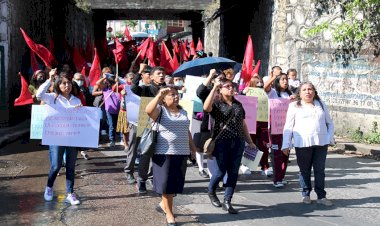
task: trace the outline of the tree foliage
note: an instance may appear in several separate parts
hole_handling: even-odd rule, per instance
[[[375,56],[379,56],[380,52],[380,0],[316,0],[316,8],[319,15],[327,14],[334,15],[338,14],[340,18],[339,22],[334,23],[331,21],[327,21],[314,26],[305,33],[310,36],[315,36],[318,34],[328,30],[332,33],[333,40],[337,43],[338,47],[336,53],[336,58],[342,58],[347,63],[351,57],[356,57],[363,47],[369,47]]]

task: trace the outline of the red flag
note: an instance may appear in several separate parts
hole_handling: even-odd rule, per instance
[[[90,70],[88,78],[89,78],[91,87],[92,86],[95,86],[97,81],[100,79],[101,71],[101,67],[99,58],[96,47],[94,50],[95,54],[94,57],[93,62]]]
[[[161,53],[160,62],[160,66],[164,67],[165,69],[166,74],[171,74],[173,73],[172,62],[172,58],[166,46],[164,41],[162,41],[161,44]]]
[[[157,66],[155,60],[155,42],[152,40],[150,40],[149,48],[147,50],[146,55],[148,59],[150,66],[154,67]]]
[[[142,44],[141,44],[137,49],[138,52],[142,51],[141,52],[138,59],[141,61],[143,61],[145,58],[147,50],[149,46],[150,40],[150,38],[146,38]]]
[[[204,50],[203,45],[200,38],[198,38],[198,43],[197,44],[196,51],[203,51]]]
[[[84,65],[80,73],[85,76],[86,76],[86,68]]]
[[[115,56],[115,60],[116,64],[120,64],[119,63],[121,60],[123,56],[124,50],[124,46],[119,42],[118,38],[115,37],[114,40],[116,44],[116,48],[112,50],[114,51],[113,52]]]
[[[190,57],[190,51],[187,49],[188,45],[188,40],[186,39],[184,44],[185,46],[187,57]]]
[[[189,53],[187,49],[186,44],[185,42],[181,42],[180,45],[180,56],[182,61],[188,61],[188,57]]]
[[[258,60],[257,64],[255,66],[254,70],[252,72],[252,77],[254,74],[258,74],[260,68],[261,62],[261,60]]]
[[[173,58],[171,62],[171,67],[172,65],[173,73],[179,66],[179,64],[178,59],[176,54],[174,52]]]
[[[193,39],[190,43],[190,55],[194,55],[192,56],[196,55],[194,44],[194,43]]]
[[[174,48],[174,54],[180,54],[180,50],[178,45],[178,41],[174,41],[173,50]]]
[[[36,59],[35,54],[33,51],[30,51],[31,63],[31,67],[33,72],[37,71],[38,69],[39,71],[39,66]]]
[[[53,68],[53,64],[54,66],[56,63],[56,61],[54,57],[48,49],[42,45],[38,44],[37,44],[26,34],[22,28],[20,28],[20,29],[25,40],[30,49],[37,54],[47,67]]]
[[[75,65],[76,69],[76,71],[80,71],[82,68],[83,67],[87,64],[85,59],[83,57],[78,48],[74,47],[73,50],[73,61]]]
[[[254,50],[252,42],[251,36],[249,35],[248,39],[244,56],[244,59],[242,65],[241,78],[243,78],[244,84],[248,83],[250,81],[252,74],[251,75],[253,68],[252,64],[254,59]]]
[[[20,106],[29,104],[33,104],[34,103],[33,98],[31,94],[28,89],[28,85],[25,79],[20,72],[19,75],[21,79],[21,92],[19,97],[15,99],[14,106]]]
[[[124,34],[127,40],[128,41],[132,40],[132,37],[129,31],[128,26],[126,26],[124,32]]]

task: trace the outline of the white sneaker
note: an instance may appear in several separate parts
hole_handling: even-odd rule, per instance
[[[302,198],[302,202],[305,204],[311,204],[312,203],[310,197],[311,196],[305,196]]]
[[[273,175],[273,171],[269,169],[265,169],[267,170],[262,170],[262,173],[260,173],[264,176],[271,177]]]
[[[321,198],[323,199],[319,199],[318,198],[317,203],[320,204],[327,206],[332,206],[333,204],[330,200],[326,198]]]
[[[279,188],[283,188],[284,186],[285,185],[280,182],[274,182],[273,185],[274,187]]]
[[[282,185],[287,185],[288,183],[288,181],[284,180],[280,181],[280,183],[284,184]]]
[[[44,199],[47,201],[52,201],[53,197],[53,188],[47,187],[45,189],[44,195]]]
[[[80,203],[80,202],[76,197],[75,193],[70,193],[72,194],[68,194],[65,200],[66,203],[70,203],[72,205],[79,205]]]
[[[80,152],[83,157],[85,160],[89,160],[89,157],[85,151],[82,151]]]
[[[109,144],[109,147],[115,147],[115,141],[111,141]]]
[[[244,174],[246,175],[250,175],[251,173],[250,169],[246,166],[245,165],[241,165],[240,167],[240,171]]]

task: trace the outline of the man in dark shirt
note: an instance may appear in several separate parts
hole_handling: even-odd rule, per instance
[[[155,97],[161,87],[166,85],[164,81],[165,77],[165,72],[163,67],[154,67],[150,72],[152,79],[150,84],[140,84],[140,80],[142,76],[142,73],[149,73],[148,68],[149,66],[145,64],[140,64],[140,69],[138,74],[133,80],[131,87],[131,91],[135,94],[142,97]],[[134,184],[136,181],[133,175],[134,168],[137,151],[137,147],[140,141],[140,137],[137,137],[137,126],[131,124],[129,127],[130,131],[128,132],[130,133],[128,145],[126,165],[124,171],[126,174],[128,184]],[[151,158],[147,156],[143,155],[140,158],[138,169],[138,192],[141,194],[146,192],[146,181],[148,177],[152,175],[152,171],[150,168],[150,164]]]

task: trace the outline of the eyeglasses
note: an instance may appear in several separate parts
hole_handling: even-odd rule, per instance
[[[228,85],[224,85],[221,87],[225,88],[229,89],[234,87],[233,86],[229,84]]]

